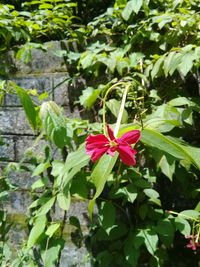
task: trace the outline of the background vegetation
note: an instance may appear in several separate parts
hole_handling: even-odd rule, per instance
[[[63,57],[66,63],[75,66],[70,74],[72,80],[82,76],[87,82],[87,86],[82,91],[76,104],[91,112],[93,120],[85,120],[65,118],[56,103],[47,102],[39,106],[34,105],[28,92],[12,83],[1,82],[1,99],[6,92],[18,94],[32,128],[40,134],[38,138],[45,138],[49,144],[44,149],[44,158],[30,157],[28,167],[22,162],[8,165],[2,172],[1,181],[1,198],[3,202],[9,191],[17,189],[9,182],[8,175],[13,168],[18,171],[25,169],[33,176],[41,176],[32,186],[31,194],[34,200],[29,208],[29,217],[28,222],[30,234],[15,259],[11,261],[10,250],[7,244],[7,235],[9,228],[6,219],[6,212],[1,209],[0,218],[1,264],[17,266],[59,266],[61,252],[64,246],[63,229],[67,211],[70,206],[70,201],[74,196],[85,200],[90,199],[89,212],[91,216],[95,200],[99,209],[98,215],[91,220],[90,234],[85,241],[88,248],[93,266],[141,266],[146,263],[150,266],[198,266],[199,238],[200,227],[199,216],[200,207],[199,203],[200,135],[199,115],[200,107],[200,78],[199,74],[200,58],[200,24],[199,1],[185,0],[154,0],[78,1],[43,0],[39,1],[1,1],[0,10],[0,50],[2,54],[11,49],[15,51],[16,57],[26,63],[31,61],[31,48],[49,50],[44,42],[51,40],[61,40],[76,41],[79,52],[62,49],[54,52],[58,56]],[[119,134],[135,129],[141,129],[142,137],[137,146],[137,166],[129,167],[121,164],[117,157],[104,156],[95,164],[90,164],[84,148],[84,140],[90,133],[97,134],[102,133],[102,102],[106,105],[106,121],[113,126],[118,115],[123,90],[126,85],[130,86]],[[63,222],[53,220],[56,204],[64,211]],[[52,144],[58,147],[64,161],[53,160]],[[81,228],[77,218],[71,217],[70,221],[81,234]],[[189,241],[183,236],[190,236],[194,250],[187,246]],[[111,90],[106,99],[108,89],[114,85],[115,90]],[[2,68],[1,75],[6,75]]]

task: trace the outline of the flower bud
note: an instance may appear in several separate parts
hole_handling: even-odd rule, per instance
[[[49,111],[50,112],[51,112],[59,116],[60,114],[61,116],[61,111],[58,105],[53,101],[47,101],[43,103],[42,104],[40,108],[40,116],[41,120],[45,119],[45,118]]]

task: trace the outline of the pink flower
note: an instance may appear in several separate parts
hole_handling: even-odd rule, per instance
[[[198,246],[199,247],[200,247],[200,243],[198,241],[197,243],[199,236],[197,234],[195,235],[184,236],[186,239],[190,239],[189,243],[185,246],[192,249],[192,250],[196,250]]]
[[[191,239],[190,242],[185,246],[187,247],[193,249],[191,250],[196,250],[198,246],[199,247],[200,247],[200,243],[198,242],[196,242]]]
[[[109,137],[108,139],[104,134],[96,135],[91,135],[87,137],[86,142],[86,153],[91,156],[91,161],[96,162],[102,155],[106,153],[112,156],[114,156],[116,150],[120,155],[120,157],[121,161],[127,165],[136,165],[135,156],[133,156],[137,153],[131,146],[131,144],[133,144],[139,141],[140,137],[140,131],[138,130],[134,130],[127,132],[124,134],[119,138],[115,138],[113,130],[108,126],[107,125],[107,129]]]

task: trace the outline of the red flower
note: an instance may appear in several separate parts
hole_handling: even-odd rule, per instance
[[[87,137],[86,142],[86,153],[91,156],[91,161],[96,162],[102,155],[106,153],[112,155],[110,156],[114,156],[115,151],[119,152],[121,161],[127,165],[135,165],[136,163],[134,155],[137,153],[131,146],[131,144],[133,144],[139,141],[140,137],[140,131],[138,130],[134,130],[127,132],[121,136],[122,137],[116,139],[114,136],[114,133],[112,129],[108,126],[107,125],[107,129],[109,137],[108,139],[104,134],[98,135],[91,135]]]

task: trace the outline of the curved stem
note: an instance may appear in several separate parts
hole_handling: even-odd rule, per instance
[[[125,88],[124,91],[121,104],[117,120],[114,132],[114,136],[117,137],[117,133],[118,134],[121,122],[123,113],[126,100],[126,98],[130,85],[129,83]]]
[[[119,85],[126,85],[125,91],[127,91],[129,90],[126,90],[128,86],[128,89],[130,86],[130,84],[127,85],[127,83],[125,82],[119,82],[115,84],[108,89],[103,99],[103,127],[104,135],[107,135],[106,124],[106,116],[105,118],[106,110],[106,101],[107,97],[111,90],[112,90]],[[120,122],[118,124],[120,125],[121,120],[120,118]],[[124,99],[124,94],[123,97]],[[123,98],[122,101],[123,103]],[[121,111],[121,106],[120,109]],[[127,93],[126,94],[127,96]],[[118,120],[117,121],[118,123]],[[118,134],[118,131],[117,132]]]

